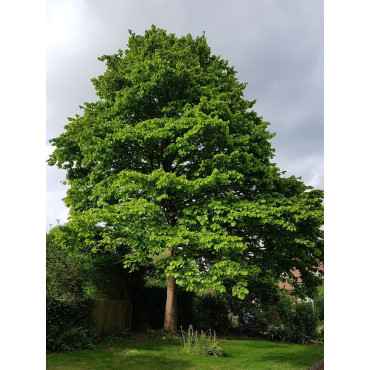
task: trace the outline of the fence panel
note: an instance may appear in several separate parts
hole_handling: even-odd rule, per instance
[[[130,329],[131,327],[132,304],[130,300],[112,300],[106,299],[104,300],[99,300],[94,302],[92,309],[92,320],[93,322],[92,331],[98,334],[111,335],[118,335],[122,334],[125,329]]]

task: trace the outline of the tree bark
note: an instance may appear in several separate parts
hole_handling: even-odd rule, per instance
[[[167,294],[165,311],[164,326],[165,331],[173,332],[177,332],[177,297],[176,280],[174,276],[169,276],[167,286]],[[171,257],[174,253],[174,249],[172,246],[169,251]]]
[[[176,280],[173,276],[169,276],[167,286],[167,295],[165,311],[164,328],[165,331],[173,332],[177,332],[177,299]]]

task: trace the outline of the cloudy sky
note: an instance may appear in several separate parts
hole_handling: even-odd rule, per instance
[[[113,54],[120,48],[125,49],[128,38],[128,28],[140,35],[153,24],[179,36],[189,33],[196,37],[204,31],[213,54],[220,55],[236,68],[240,82],[249,82],[244,95],[249,100],[256,99],[255,111],[271,124],[270,131],[278,133],[271,143],[276,149],[275,163],[289,175],[301,176],[306,183],[315,187],[323,188],[323,133],[324,129],[323,52],[323,0],[175,0],[47,0],[47,92],[46,136],[48,140],[59,135],[67,122],[67,118],[79,113],[79,104],[97,100],[90,79],[104,73],[104,64],[96,59],[103,54]],[[63,223],[67,221],[68,211],[62,201],[67,187],[59,183],[65,176],[63,170],[47,167],[47,198],[46,229],[51,224],[55,225],[57,217]],[[52,150],[47,141],[47,155]]]

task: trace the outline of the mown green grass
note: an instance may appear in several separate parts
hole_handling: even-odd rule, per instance
[[[316,346],[302,345],[256,340],[219,340],[224,353],[224,357],[197,356],[183,352],[179,344],[157,340],[148,341],[128,340],[120,344],[97,346],[95,350],[84,350],[61,354],[47,354],[47,369],[139,369],[170,369],[174,370],[181,369],[252,369],[256,370],[271,369],[306,369],[324,357],[324,346]]]

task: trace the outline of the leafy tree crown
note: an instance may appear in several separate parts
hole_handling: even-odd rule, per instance
[[[190,35],[179,37],[153,26],[141,36],[131,32],[126,50],[98,58],[106,64],[106,73],[92,80],[99,100],[82,106],[83,114],[69,119],[65,132],[50,142],[56,147],[48,162],[66,170],[66,182],[70,185],[65,202],[70,209],[69,235],[76,235],[76,244],[95,251],[127,251],[125,264],[133,269],[153,263],[163,276],[174,276],[178,284],[192,291],[201,291],[210,288],[222,291],[229,289],[242,299],[248,291],[246,287],[249,274],[280,274],[298,268],[309,287],[317,285],[318,280],[313,273],[322,257],[322,191],[313,189],[294,177],[285,178],[272,161],[274,151],[269,140],[275,135],[267,130],[268,125],[252,108],[255,102],[244,99],[243,94],[246,84],[238,81],[234,68],[218,56],[212,55],[204,35],[194,38]]]

